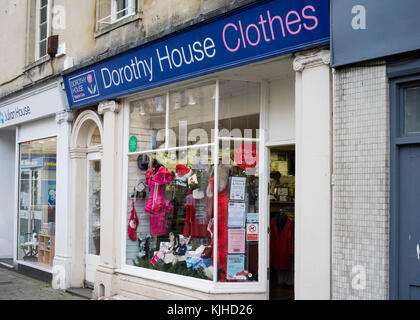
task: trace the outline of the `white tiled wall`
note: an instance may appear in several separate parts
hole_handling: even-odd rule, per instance
[[[380,60],[366,65],[336,70],[334,85],[334,150],[333,225],[332,279],[332,299],[388,299],[389,275],[389,135],[389,112],[388,81],[386,75],[386,64]],[[365,272],[365,286],[362,285]]]

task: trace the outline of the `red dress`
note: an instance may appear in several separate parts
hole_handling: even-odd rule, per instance
[[[186,205],[186,219],[183,234],[184,237],[199,238],[203,238],[207,237],[207,220],[205,215],[198,216],[197,207],[200,201],[193,198],[192,194],[192,190],[189,190],[186,200],[187,204]]]
[[[228,245],[227,240],[227,223],[228,217],[229,189],[227,184],[226,188],[218,194],[218,259],[219,279],[220,282],[226,282],[227,266],[227,249]],[[214,196],[214,178],[210,178],[210,185]],[[212,237],[211,244],[214,248],[214,237]],[[213,234],[213,224],[211,228]],[[214,252],[212,254],[212,261],[213,257]]]

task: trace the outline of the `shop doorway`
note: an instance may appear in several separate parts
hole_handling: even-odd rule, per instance
[[[294,300],[294,261],[295,243],[294,239],[295,197],[295,145],[274,147],[269,149],[269,170],[270,174],[269,185],[269,224],[270,228],[269,241],[269,259],[268,263],[269,269],[269,296],[270,300]]]
[[[420,300],[420,215],[419,210],[420,200],[420,79],[416,75],[414,83],[412,77],[393,80],[391,84],[391,187],[390,250],[390,299]]]
[[[100,200],[101,190],[101,153],[90,153],[87,157],[87,174],[88,172],[87,181],[87,216],[86,253],[86,282],[93,286],[95,273],[96,269],[100,262],[100,235],[101,213],[101,204]]]
[[[72,218],[71,231],[73,235],[72,242],[72,267],[71,271],[70,284],[72,288],[93,287],[97,267],[100,261],[101,195],[101,179],[103,150],[102,141],[103,131],[102,122],[97,113],[91,110],[86,110],[79,115],[73,125],[70,153],[71,163],[71,201],[73,205],[70,207]]]

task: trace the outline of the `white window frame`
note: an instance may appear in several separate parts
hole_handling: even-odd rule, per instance
[[[210,294],[225,293],[241,293],[268,294],[268,279],[267,275],[268,261],[268,234],[263,231],[268,229],[268,207],[263,195],[268,193],[267,187],[268,181],[266,164],[267,160],[264,131],[266,127],[265,112],[267,105],[267,83],[263,81],[258,81],[247,79],[240,80],[260,83],[261,87],[260,96],[260,137],[256,139],[243,138],[242,141],[255,142],[259,143],[260,163],[259,169],[260,179],[259,210],[261,214],[259,233],[258,258],[258,268],[259,278],[257,282],[241,282],[237,283],[219,282],[215,271],[213,280],[205,280],[130,265],[126,264],[126,240],[128,197],[128,170],[129,156],[153,152],[160,152],[184,149],[185,147],[170,148],[129,152],[128,147],[130,132],[130,103],[137,100],[158,96],[166,96],[166,128],[168,128],[169,116],[169,94],[171,90],[187,88],[192,85],[187,81],[184,85],[176,84],[156,91],[139,94],[124,100],[123,104],[124,116],[124,145],[123,184],[122,189],[123,193],[121,223],[121,244],[120,269],[116,269],[117,273],[131,276],[140,277],[145,279],[183,287]],[[215,147],[213,163],[218,163],[218,157],[219,143],[227,138],[218,137],[219,111],[219,105],[220,97],[219,93],[220,81],[232,79],[213,78],[203,80],[204,84],[215,80],[216,86],[215,117],[215,133],[214,141],[206,145],[210,148]],[[214,214],[215,235],[214,256],[217,256],[218,242],[217,225],[218,214]],[[215,164],[214,175],[215,179],[214,184],[218,185],[218,166]],[[218,192],[214,196],[214,211],[217,212]],[[214,270],[217,270],[217,259],[213,261]],[[164,141],[168,142],[168,132]],[[196,81],[194,86],[198,85]]]
[[[40,17],[41,9],[41,0],[37,0],[36,3],[36,17],[35,38],[35,60],[38,60],[47,56],[48,56],[48,39],[51,34],[50,30],[51,18],[50,16],[51,12],[51,1],[47,0],[47,12],[46,21],[43,23],[47,23],[47,32],[45,40],[46,44],[46,51],[45,55],[41,56],[40,53],[40,47],[41,41],[45,41],[40,39],[40,32],[41,20],[40,22],[41,16]]]
[[[97,23],[100,25],[103,24],[107,25],[111,25],[127,18],[136,14],[136,1],[138,0],[124,0],[125,2],[125,7],[123,10],[117,11],[117,1],[119,0],[111,0],[111,14],[108,16],[98,19]],[[121,13],[125,13],[122,17],[118,18],[116,17]]]

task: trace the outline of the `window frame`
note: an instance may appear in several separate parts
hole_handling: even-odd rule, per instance
[[[47,24],[47,31],[46,38],[41,40],[41,12],[41,1],[43,0],[37,0],[36,3],[36,15],[35,38],[35,61],[39,60],[48,56],[48,39],[51,34],[50,28],[51,24],[51,2],[50,0],[46,0],[47,2],[46,8],[47,8],[46,18],[46,22],[42,22]],[[46,43],[46,50],[45,55],[41,56],[40,51],[40,46],[43,41],[47,42]]]
[[[135,94],[123,100],[124,123],[123,170],[123,191],[121,223],[121,243],[120,268],[116,270],[117,273],[130,276],[140,277],[148,280],[161,282],[166,284],[180,286],[202,292],[207,293],[267,293],[268,247],[268,234],[263,230],[268,230],[267,217],[268,210],[264,195],[267,191],[265,187],[268,183],[266,164],[267,160],[265,132],[266,124],[266,108],[268,101],[268,85],[266,81],[257,81],[253,79],[230,79],[219,77],[212,77],[202,80],[188,81],[145,92]],[[206,280],[129,265],[126,262],[126,238],[127,220],[126,214],[128,206],[128,170],[129,156],[144,154],[186,149],[199,148],[204,146],[215,149],[213,161],[215,179],[214,184],[218,184],[218,155],[221,142],[225,140],[235,141],[239,140],[246,142],[257,142],[260,156],[259,165],[259,206],[260,220],[258,251],[258,281],[246,282],[219,282],[216,271],[212,280]],[[214,141],[207,144],[195,145],[191,146],[129,152],[128,143],[130,136],[130,106],[131,102],[152,97],[159,95],[166,96],[166,129],[169,131],[170,93],[176,90],[182,90],[207,84],[212,81],[216,82],[215,117],[215,134]],[[259,123],[260,134],[259,138],[227,138],[218,136],[220,91],[220,84],[222,80],[247,81],[260,84],[260,116]],[[218,215],[214,214],[215,235],[214,256],[217,256],[218,244]],[[214,211],[217,212],[218,194],[216,193],[213,199],[214,203]],[[217,270],[217,259],[213,261],[214,270]],[[166,138],[165,143],[167,143],[168,132],[166,132]]]
[[[135,14],[136,12],[136,0],[124,0],[125,4],[125,8],[119,11],[117,11],[118,0],[111,0],[111,24],[113,24]],[[117,17],[119,13],[124,13],[122,12],[127,11],[122,17],[118,18]]]

